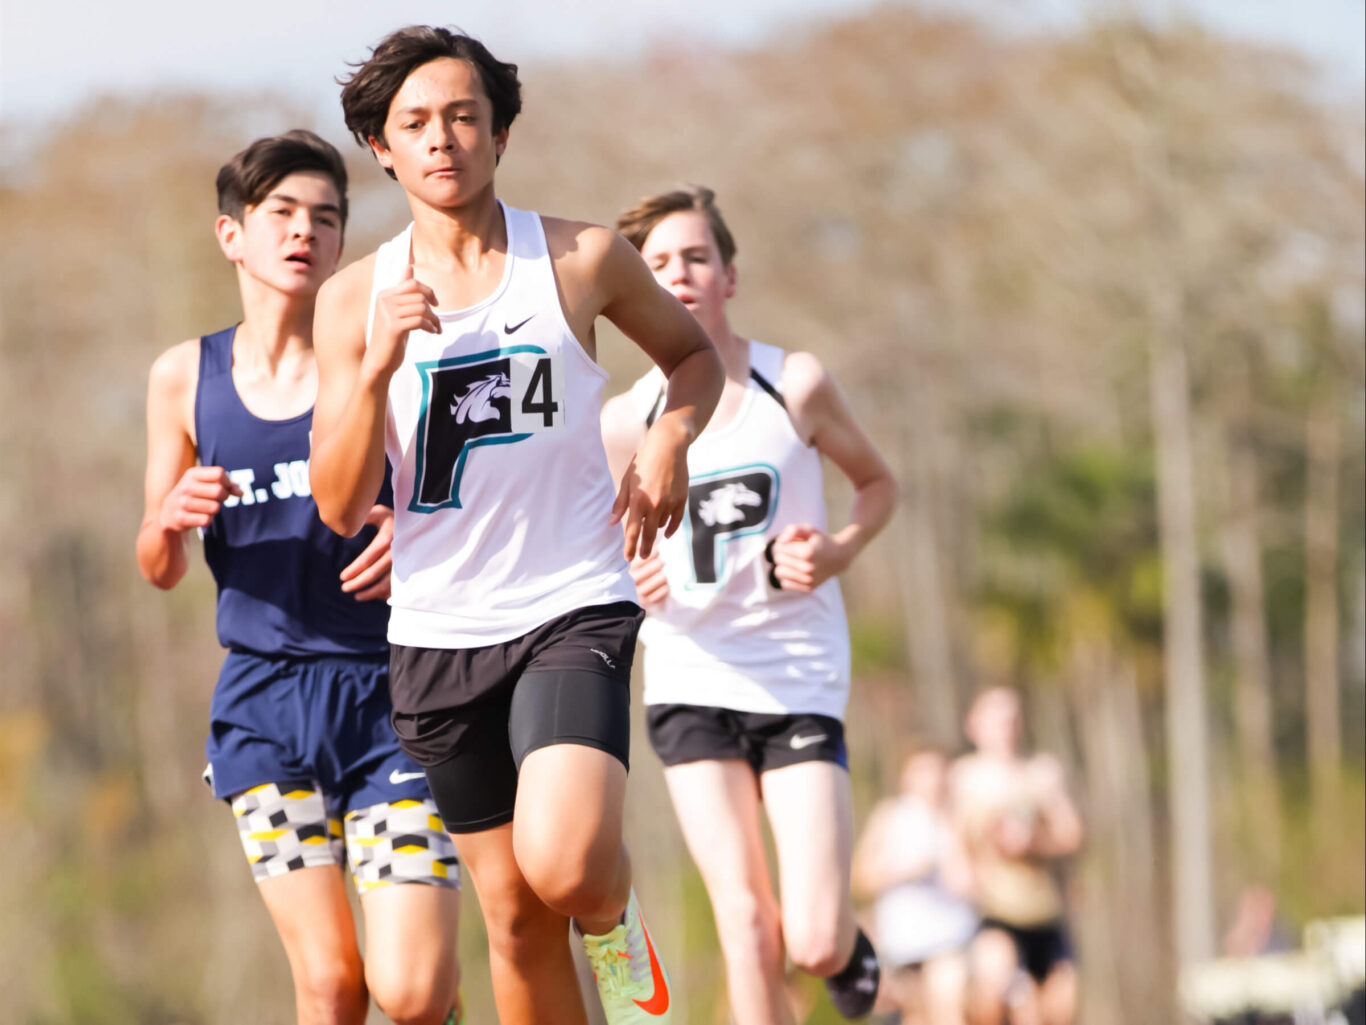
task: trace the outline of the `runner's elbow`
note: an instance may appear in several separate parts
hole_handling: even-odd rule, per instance
[[[139,557],[139,570],[144,579],[153,586],[164,591],[168,591],[174,588],[184,576],[186,568],[171,561],[152,562]]]
[[[139,571],[144,580],[161,590],[171,590],[183,578],[188,567],[188,560],[182,548],[178,552],[175,545],[184,543],[177,537],[170,545],[160,528],[150,528],[145,523],[139,535],[135,553]]]
[[[364,525],[367,509],[351,509],[343,500],[329,500],[315,491],[314,496],[320,519],[330,529],[343,537],[349,538],[357,534]]]
[[[310,468],[310,486],[320,519],[331,530],[344,537],[353,537],[363,526],[370,506],[355,501],[344,486],[337,486],[336,478],[327,472],[325,466],[321,466],[317,450],[315,446]]]

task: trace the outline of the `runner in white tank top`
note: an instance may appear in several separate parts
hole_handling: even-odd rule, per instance
[[[686,448],[707,423],[724,376],[706,332],[653,279],[629,243],[605,228],[512,210],[495,199],[494,172],[521,104],[516,67],[496,60],[480,42],[447,30],[413,25],[387,36],[348,80],[341,95],[348,127],[404,189],[414,219],[410,229],[335,277],[319,297],[316,332],[319,381],[311,466],[312,490],[322,519],[344,535],[356,532],[391,458],[395,488],[390,680],[394,727],[403,748],[424,768],[433,797],[477,888],[489,938],[497,1018],[505,1023],[587,1023],[567,938],[571,918],[591,963],[609,1025],[665,1025],[673,1014],[668,980],[635,899],[621,833],[629,744],[629,677],[640,614],[623,563],[677,528],[686,502]],[[654,359],[669,378],[665,407],[614,494],[596,421],[604,375],[595,364],[594,321],[605,315]]]
[[[394,470],[395,520],[393,591],[389,635],[392,643],[430,648],[467,648],[508,641],[576,608],[636,599],[622,551],[622,531],[607,518],[615,493],[603,450],[598,419],[606,374],[584,350],[565,321],[540,216],[501,204],[508,240],[502,277],[489,297],[464,309],[436,311],[443,332],[410,331],[403,368],[389,382],[384,451]],[[399,283],[411,260],[411,225],[376,252],[368,322],[372,324],[377,295]]]
[[[689,497],[684,529],[631,567],[646,610],[646,696],[651,742],[661,759],[684,836],[709,890],[726,963],[731,1012],[737,1024],[793,1022],[785,990],[784,949],[798,967],[825,978],[834,1005],[849,1018],[871,1011],[879,977],[875,952],[855,922],[849,891],[852,819],[842,718],[848,687],[848,637],[836,576],[891,517],[895,490],[889,469],[854,419],[833,381],[814,357],[748,341],[731,331],[724,306],[735,290],[734,242],[707,189],[687,189],[649,198],[619,219],[618,226],[640,249],[657,280],[689,308],[716,345],[726,369],[726,384],[714,421],[689,452]],[[604,407],[604,435],[613,469],[624,465],[645,437],[659,390],[659,378],[649,376]],[[826,528],[820,469],[821,456],[829,457],[855,487],[850,524],[832,534]],[[760,834],[761,796],[777,847],[781,901],[775,900]]]
[[[645,647],[645,704],[687,704],[771,714],[814,713],[842,720],[849,684],[848,630],[838,582],[833,576],[809,593],[774,587],[768,545],[784,525],[807,524],[824,532],[826,515],[820,455],[799,437],[779,391],[785,355],[781,349],[749,341],[749,380],[735,416],[703,433],[689,451],[690,498],[684,528],[658,545],[669,593],[651,608],[640,638]],[[638,423],[646,423],[662,394],[663,378],[656,369],[638,381],[629,394]]]

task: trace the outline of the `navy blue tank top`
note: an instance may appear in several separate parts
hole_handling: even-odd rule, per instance
[[[288,420],[266,421],[255,416],[243,405],[232,378],[233,327],[201,338],[195,413],[198,454],[202,466],[223,466],[243,491],[241,499],[231,496],[202,533],[206,558],[218,587],[217,632],[223,647],[270,656],[303,656],[385,652],[389,608],[384,601],[359,602],[341,591],[339,574],[374,537],[375,527],[366,527],[356,538],[344,539],[321,522],[310,490],[308,470],[312,410]],[[379,502],[393,505],[388,476]]]

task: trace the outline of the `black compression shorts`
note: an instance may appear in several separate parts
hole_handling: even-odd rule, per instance
[[[429,786],[447,829],[454,833],[478,832],[512,821],[519,768],[529,752],[551,744],[572,743],[602,749],[629,768],[629,679],[642,611],[632,602],[585,607],[557,618],[512,641],[471,649],[429,649],[393,645],[391,651],[392,723],[402,748],[425,769]]]

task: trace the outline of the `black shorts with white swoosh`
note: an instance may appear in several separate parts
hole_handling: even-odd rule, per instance
[[[777,714],[753,713],[715,707],[678,704],[660,704],[647,707],[647,720],[650,743],[665,766],[705,760],[746,760],[757,774],[802,762],[821,761],[848,767],[843,725],[838,719],[813,713]]]

